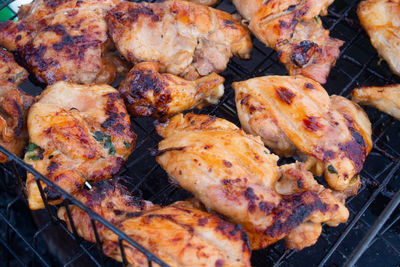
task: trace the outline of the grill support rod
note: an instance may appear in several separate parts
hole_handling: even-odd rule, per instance
[[[392,199],[378,218],[373,225],[357,246],[353,251],[346,262],[345,262],[344,266],[354,266],[357,261],[368,248],[370,247],[371,243],[380,230],[393,213],[394,211],[400,203],[400,189]]]

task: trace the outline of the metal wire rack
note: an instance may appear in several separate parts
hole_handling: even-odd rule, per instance
[[[335,228],[324,227],[322,235],[316,245],[298,252],[285,250],[283,242],[279,242],[263,250],[253,252],[252,261],[253,266],[311,266],[362,265],[396,266],[400,265],[400,187],[400,122],[374,109],[365,108],[373,125],[374,147],[366,162],[361,174],[363,185],[358,195],[348,200],[347,205],[351,214],[348,222]],[[0,263],[9,266],[114,266],[118,263],[101,255],[101,242],[94,244],[82,240],[76,233],[75,228],[71,234],[64,224],[57,219],[55,208],[47,205],[44,211],[31,212],[27,207],[22,185],[27,171],[35,175],[37,181],[42,181],[62,195],[64,200],[62,204],[68,209],[68,205],[72,203],[78,206],[90,215],[93,227],[97,221],[109,228],[119,236],[122,250],[124,244],[129,244],[137,248],[148,257],[150,267],[155,263],[166,266],[163,262],[115,227],[38,173],[20,159],[0,147],[0,151],[9,157],[10,162],[0,166]],[[345,0],[336,0],[329,9],[329,15],[322,18],[324,26],[331,30],[331,35],[346,42],[325,86],[329,93],[347,96],[354,87],[366,84],[381,85],[400,82],[400,78],[392,74],[385,62],[381,62],[369,39],[360,26],[355,12],[359,1]],[[160,139],[155,132],[152,120],[146,119],[134,119],[134,129],[138,136],[137,146],[119,175],[129,176],[130,190],[142,192],[143,198],[159,204],[168,204],[187,197],[188,193],[169,184],[165,173],[156,163],[149,150],[156,147]],[[230,86],[232,82],[269,74],[286,75],[286,70],[278,61],[275,52],[254,39],[254,48],[251,60],[245,61],[238,59],[231,60],[227,70],[222,74],[226,79],[226,92],[219,104],[203,109],[200,113],[213,114],[239,124],[236,114],[233,91]],[[0,0],[0,15],[12,20],[17,17],[12,5],[15,0]],[[229,0],[224,0],[216,7],[232,13],[236,10]],[[28,91],[38,93],[41,89],[28,82],[21,86]],[[44,196],[40,183],[38,183],[42,196]]]

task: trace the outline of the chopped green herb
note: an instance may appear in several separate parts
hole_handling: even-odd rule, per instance
[[[110,155],[114,155],[116,151],[114,146],[110,147],[108,152],[109,152]]]
[[[43,149],[38,146],[35,144],[31,142],[28,145],[26,153],[26,158],[30,159],[31,160],[36,160],[43,159]]]
[[[111,137],[109,135],[105,135],[104,142],[104,148],[109,148],[113,147],[113,145],[111,141]]]
[[[39,147],[35,144],[31,142],[30,141],[28,145],[27,152],[29,152],[34,150]]]
[[[330,173],[333,173],[338,174],[338,172],[335,168],[334,166],[330,165],[329,164],[327,168]]]
[[[24,75],[25,73],[26,72],[22,71],[18,73],[14,76],[14,81],[16,81]]]
[[[315,15],[314,19],[319,25],[319,18],[320,17],[316,16]]]
[[[100,131],[97,131],[93,133],[92,131],[92,134],[96,141],[100,142],[104,142],[103,141],[105,135],[104,133]]]
[[[265,154],[269,155],[269,152],[268,151],[264,151]]]
[[[124,145],[126,148],[130,148],[130,144],[125,141],[123,141]]]
[[[113,145],[111,140],[111,136],[104,133],[100,131],[95,131],[97,132],[92,133],[92,134],[96,141],[103,143],[103,147],[107,149],[110,155],[114,155],[116,151],[114,145]]]

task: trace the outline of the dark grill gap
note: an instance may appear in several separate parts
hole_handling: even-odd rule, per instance
[[[351,214],[348,223],[335,228],[325,227],[317,244],[300,252],[286,251],[282,241],[264,250],[253,252],[252,262],[253,266],[307,266],[311,265],[330,266],[342,265],[346,262],[351,263],[361,255],[356,265],[374,264],[396,266],[400,264],[400,207],[396,208],[400,200],[400,122],[374,109],[365,108],[373,125],[373,133],[374,147],[361,173],[363,184],[358,196],[351,198],[346,202]],[[0,166],[0,260],[6,266],[115,266],[116,262],[102,255],[97,248],[101,248],[100,242],[92,244],[69,232],[64,224],[59,221],[54,207],[48,206],[42,211],[30,212],[26,205],[26,200],[20,185],[25,178],[25,170],[32,172],[40,180],[49,185],[53,183],[37,173],[21,161],[0,147],[0,151],[8,155],[11,162]],[[393,83],[400,83],[400,78],[391,73],[385,62],[381,63],[365,32],[361,29],[355,12],[359,1],[345,0],[336,0],[329,9],[329,15],[321,18],[325,28],[330,28],[332,36],[346,41],[336,65],[332,70],[325,88],[329,93],[347,96],[354,87],[367,84],[382,85]],[[147,119],[135,119],[134,128],[139,137],[136,148],[121,171],[121,175],[128,176],[128,186],[132,192],[141,192],[144,198],[159,204],[168,204],[187,197],[188,193],[169,184],[165,173],[156,163],[149,150],[156,147],[160,139],[155,132],[152,121]],[[238,124],[232,90],[230,86],[232,82],[264,75],[285,75],[287,70],[278,62],[276,52],[254,39],[254,48],[251,61],[232,59],[227,70],[222,74],[226,79],[226,92],[219,104],[202,110],[201,113],[212,114],[229,120]],[[53,186],[66,199],[62,205],[76,204],[89,213],[92,219],[92,225],[99,222],[114,230],[120,238],[120,244],[128,243],[140,249],[138,244],[62,190]],[[233,13],[235,9],[229,0],[224,0],[216,7]],[[4,12],[14,0],[0,0],[0,12]],[[150,267],[152,262],[163,263],[143,248],[143,252],[148,258]],[[29,92],[38,92],[38,88],[28,82],[21,86]],[[13,19],[17,16],[13,11],[9,19]]]

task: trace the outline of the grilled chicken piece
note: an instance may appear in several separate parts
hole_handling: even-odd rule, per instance
[[[35,75],[38,81],[47,84],[51,84],[61,80],[84,84],[97,83],[112,83],[119,74],[128,71],[126,63],[113,51],[114,47],[107,34],[107,25],[105,19],[105,12],[118,4],[121,0],[67,0],[63,1],[51,0],[36,0],[32,3],[21,7],[17,22],[7,21],[0,24],[0,45],[11,51],[15,51],[20,56],[27,66]]]
[[[248,234],[250,238],[252,249],[258,249],[263,248],[287,236],[291,231],[305,223],[309,222],[318,223],[325,222],[333,226],[346,221],[348,217],[348,211],[329,189],[325,189],[316,183],[312,175],[299,163],[279,168],[277,165],[278,157],[270,153],[264,146],[260,138],[247,134],[228,121],[210,116],[189,114],[185,116],[178,114],[167,123],[157,125],[157,132],[165,139],[159,143],[157,162],[165,169],[172,181],[195,195],[205,206],[222,214],[235,223],[240,223]],[[312,241],[300,239],[296,247],[311,245]],[[285,186],[287,180],[295,180],[296,188]]]
[[[130,120],[123,101],[115,89],[107,85],[80,85],[64,82],[58,82],[42,92],[37,103],[31,107],[28,117],[28,127],[30,143],[24,160],[37,170],[69,193],[73,193],[82,188],[86,180],[93,181],[110,178],[117,173],[133,149],[135,144],[136,136],[131,129]],[[26,183],[30,209],[38,209],[43,208],[43,203],[34,177],[29,172]],[[50,203],[55,204],[59,202],[59,195],[43,184],[44,190]]]
[[[218,2],[219,4],[220,0],[184,0],[187,1],[191,2],[193,3],[202,5],[207,6],[215,6]]]
[[[147,201],[138,200],[119,184],[103,180],[90,191],[81,191],[76,194],[78,199],[111,222],[134,240],[152,252],[170,266],[250,266],[250,251],[246,235],[239,225],[234,225],[224,221],[219,217],[205,212],[199,204],[188,201],[179,201],[165,207],[159,207]],[[117,235],[99,223],[95,224],[103,245],[103,250],[105,254],[117,260],[122,261]],[[75,206],[71,205],[70,210],[78,234],[88,241],[95,242],[95,236],[89,216],[84,212]],[[138,251],[132,246],[124,242],[124,251],[130,266],[148,266],[145,256]],[[59,218],[66,221],[69,229],[71,228],[66,210],[63,206],[58,211]]]
[[[351,94],[352,100],[360,104],[374,107],[400,120],[400,85],[397,84],[380,87],[376,87],[372,86],[362,87],[354,89]]]
[[[298,153],[303,157],[307,158],[307,164],[317,176],[324,174],[329,185],[336,190],[345,190],[361,170],[366,157],[372,148],[371,131],[371,125],[365,112],[356,104],[340,96],[329,96],[322,86],[310,79],[300,76],[269,76],[256,78],[245,81],[233,83],[236,95],[236,104],[241,125],[249,133],[260,136],[266,145],[271,148],[277,154],[288,157]]]
[[[193,81],[189,81],[171,74],[163,74],[159,73],[159,67],[157,63],[149,62],[143,62],[134,66],[125,79],[120,84],[119,90],[125,101],[130,112],[135,116],[164,118],[188,109],[197,108],[201,108],[210,104],[216,104],[225,91],[223,86],[224,78],[214,73]]]
[[[392,70],[396,75],[400,75],[400,61],[399,57],[400,49],[400,37],[398,33],[400,30],[400,1],[398,0],[391,1],[387,0],[367,0],[360,3],[358,7],[357,13],[361,24],[369,36],[372,44],[382,58],[386,60]]]
[[[0,48],[0,129],[0,144],[10,151],[18,156],[21,156],[26,145],[28,138],[26,126],[26,119],[27,111],[34,101],[34,97],[27,94],[18,88],[18,85],[22,82],[27,79],[28,75],[27,71],[16,63],[12,54]],[[4,154],[0,153],[0,162],[2,163],[7,162],[7,158]]]
[[[135,63],[143,61],[156,62],[160,63],[160,70],[190,79],[194,79],[215,72],[220,72],[224,70],[232,54],[236,55],[242,58],[249,58],[252,47],[249,31],[235,18],[226,12],[184,1],[173,0],[160,3],[142,3],[123,2],[108,13],[106,18],[112,38],[121,54],[130,61]]]
[[[267,1],[263,0],[233,0],[234,4],[243,17],[249,21],[249,27],[256,37],[270,47],[274,49],[278,52],[279,59],[286,67],[290,75],[302,75],[313,79],[321,83],[325,83],[331,68],[335,63],[340,53],[340,48],[343,44],[343,41],[329,37],[329,31],[324,29],[318,15],[327,15],[327,8],[334,0],[305,0],[307,1],[293,0],[286,1],[278,0]]]

